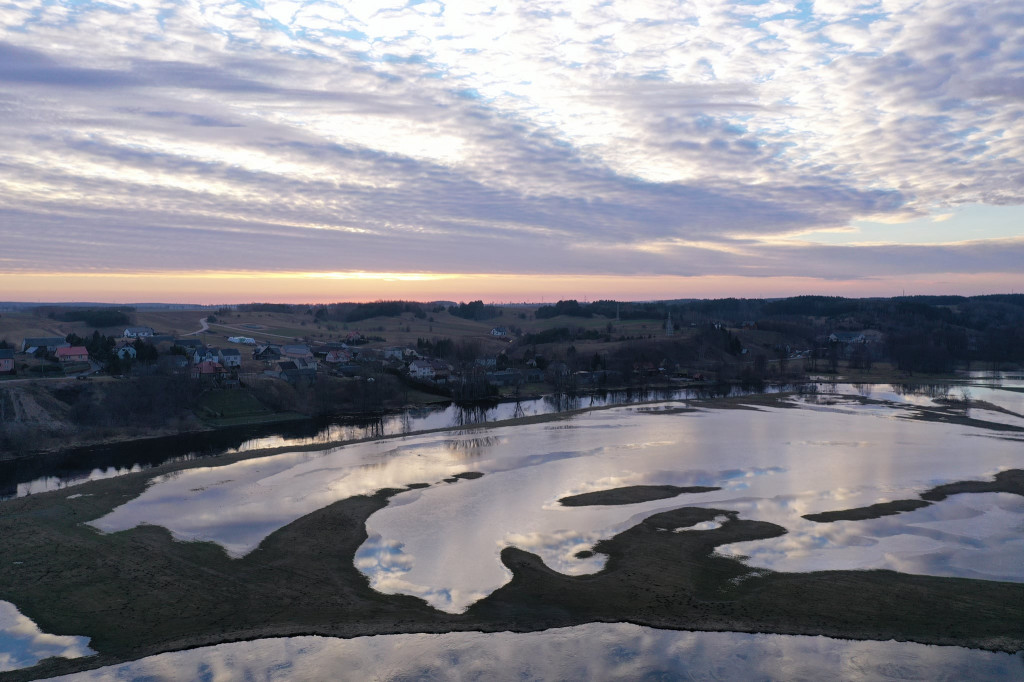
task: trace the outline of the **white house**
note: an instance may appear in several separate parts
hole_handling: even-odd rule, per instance
[[[418,360],[415,360],[409,364],[409,373],[412,378],[427,380],[432,380],[434,377],[434,369],[429,359],[422,359]]]
[[[226,368],[237,367],[241,367],[241,354],[239,350],[234,348],[227,348],[223,349],[220,349],[218,355],[220,364]]]
[[[153,328],[145,326],[134,326],[125,328],[123,335],[124,338],[146,338],[154,336],[155,332]]]
[[[137,355],[136,349],[130,345],[125,345],[118,348],[114,351],[116,356],[121,360],[131,359],[135,359]]]
[[[495,327],[490,331],[490,335],[496,337],[505,337],[509,334],[507,328],[503,327]]]
[[[446,381],[450,376],[452,369],[450,365],[443,361],[435,359],[417,359],[410,363],[409,368],[409,373],[412,378],[434,381]]]
[[[353,354],[349,351],[345,349],[330,349],[325,357],[325,362],[332,364],[339,364],[352,362]]]
[[[219,353],[218,349],[213,347],[205,348],[200,348],[196,349],[193,355],[193,363],[197,365],[206,362],[217,363],[219,366]]]

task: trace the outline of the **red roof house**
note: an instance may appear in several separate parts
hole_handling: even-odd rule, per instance
[[[82,346],[70,346],[57,349],[55,355],[59,362],[88,362],[89,358],[88,352],[86,348]]]

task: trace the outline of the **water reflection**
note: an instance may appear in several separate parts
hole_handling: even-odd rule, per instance
[[[88,647],[89,637],[58,635],[43,633],[33,621],[19,612],[15,605],[5,601],[0,601],[0,672],[29,667],[46,658],[52,657],[75,658],[92,655],[96,653]]]
[[[575,554],[661,510],[687,505],[737,510],[743,518],[771,521],[792,531],[779,542],[831,545],[838,566],[859,567],[856,549],[874,542],[893,563],[927,555],[913,564],[921,572],[965,575],[958,536],[884,531],[886,520],[872,530],[841,534],[800,518],[803,514],[864,506],[885,500],[910,498],[940,483],[988,477],[1001,468],[1024,465],[1024,455],[1016,442],[992,440],[979,449],[972,439],[979,430],[959,425],[893,418],[907,409],[895,404],[876,405],[850,400],[840,406],[793,409],[763,407],[758,410],[701,410],[679,413],[623,408],[583,413],[564,423],[502,427],[486,433],[439,433],[247,460],[228,466],[192,469],[156,482],[139,497],[93,524],[109,532],[148,522],[167,527],[176,537],[214,540],[236,557],[252,550],[267,534],[335,500],[388,487],[430,482],[434,486],[400,494],[367,521],[368,541],[360,551],[359,564],[377,590],[420,595],[438,608],[456,612],[505,583],[510,576],[498,557],[503,547],[520,542],[554,569],[573,573],[593,569]],[[650,484],[719,486],[722,490],[623,506],[563,508],[559,498],[596,490]],[[1016,544],[1001,543],[1005,533],[967,535],[981,544],[974,556],[994,566],[1001,551],[1024,556]],[[801,544],[773,552],[767,544],[756,552],[745,547],[742,553],[800,557]],[[486,475],[449,485],[441,482],[469,469]],[[1005,507],[1007,519],[1024,517],[1024,509]]]
[[[591,407],[622,405],[651,400],[692,400],[753,392],[729,384],[695,389],[624,390],[589,393],[562,393],[530,400],[463,406],[452,403],[409,409],[393,414],[335,420],[330,422],[304,421],[292,424],[237,428],[86,448],[12,461],[0,461],[0,499],[58,489],[95,479],[100,471],[108,473],[102,477],[118,475],[167,463],[223,454],[247,453],[259,450],[325,446],[376,438],[397,436],[431,430],[462,427]],[[790,390],[793,386],[771,386],[754,392]]]
[[[722,554],[749,557],[748,563],[752,566],[790,572],[850,569],[886,569],[915,574],[1024,582],[1024,539],[1020,532],[1024,511],[1024,497],[1005,493],[955,495],[927,507],[877,519],[818,523],[803,519],[790,521],[787,535],[767,540],[732,544],[718,549]]]
[[[137,679],[158,681],[188,679],[352,679],[423,680],[446,679],[541,680],[813,680],[840,679],[852,682],[887,680],[960,680],[964,679],[1019,680],[1024,674],[1024,659],[1019,655],[901,642],[859,642],[817,637],[730,633],[665,631],[628,624],[591,624],[536,633],[466,633],[391,635],[344,640],[319,637],[297,637],[240,642],[157,655],[138,661],[58,678],[75,681]]]

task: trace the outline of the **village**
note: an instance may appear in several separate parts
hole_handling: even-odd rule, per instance
[[[648,351],[623,364],[623,347],[684,340],[698,335],[696,322],[688,329],[677,330],[669,315],[665,321],[645,320],[640,324],[605,325],[604,333],[546,324],[544,330],[525,334],[519,327],[478,325],[473,335],[463,330],[455,337],[418,337],[415,344],[391,345],[382,337],[356,330],[322,342],[298,336],[289,342],[272,342],[257,332],[260,325],[248,324],[254,336],[216,333],[224,326],[207,322],[202,333],[178,337],[148,326],[130,325],[108,336],[97,329],[83,337],[73,332],[65,336],[24,337],[17,348],[0,349],[0,373],[25,377],[122,378],[157,374],[184,375],[211,388],[234,388],[272,378],[297,387],[309,387],[325,377],[373,381],[378,374],[390,374],[418,388],[444,396],[482,398],[506,395],[528,385],[533,391],[554,388],[616,387],[638,383],[703,381],[723,374],[722,354],[707,348],[687,365],[670,356],[656,357]],[[728,341],[720,350],[754,366],[756,358],[726,328],[724,322],[710,321],[706,326]],[[781,364],[811,358],[813,352],[786,346]],[[871,332],[841,333],[844,343],[866,343]],[[753,340],[755,325],[749,321],[735,330]],[[777,367],[780,362],[780,351],[769,349]],[[464,390],[469,383],[479,388],[469,396]],[[791,364],[790,371],[802,372],[804,367]],[[881,335],[875,332],[870,341],[878,344]]]
[[[159,309],[142,307],[0,306],[0,445],[15,456],[36,449],[285,421],[377,414],[454,401],[460,405],[617,391],[742,386],[749,391],[816,380],[906,383],[952,379],[954,371],[1018,366],[1022,358],[1019,296],[1006,301],[983,297],[936,301],[800,297],[773,301],[733,299],[639,303],[609,301],[497,306],[481,303],[379,301],[374,303],[314,305],[257,304]]]

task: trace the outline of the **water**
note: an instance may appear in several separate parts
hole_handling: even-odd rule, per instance
[[[0,672],[32,666],[44,658],[53,657],[76,658],[92,655],[96,653],[88,647],[89,637],[66,636],[43,633],[33,621],[19,612],[14,604],[0,600]]]
[[[146,523],[167,527],[178,538],[216,541],[237,557],[252,551],[269,533],[325,505],[355,495],[422,482],[432,487],[401,493],[367,521],[368,538],[354,559],[377,591],[417,595],[442,611],[459,612],[506,583],[511,576],[498,557],[502,548],[512,545],[538,554],[552,569],[575,575],[599,571],[605,557],[576,558],[576,554],[660,511],[687,505],[739,511],[741,518],[774,522],[790,531],[782,538],[724,547],[722,552],[747,555],[754,566],[800,571],[824,568],[891,568],[932,575],[1024,581],[1024,548],[1018,535],[1024,516],[1020,498],[1012,495],[960,495],[918,511],[869,522],[815,523],[802,518],[804,514],[866,506],[881,501],[912,499],[935,485],[969,479],[988,479],[1002,469],[1024,467],[1024,447],[988,429],[907,419],[914,407],[893,403],[865,405],[838,392],[823,403],[794,398],[790,408],[678,410],[680,403],[591,411],[568,420],[474,431],[436,433],[251,459],[220,467],[190,469],[157,479],[143,494],[92,523],[108,533]],[[590,491],[638,485],[719,486],[721,490],[622,506],[562,507],[559,498]],[[444,479],[465,471],[483,472],[483,478],[446,483]]]
[[[106,445],[84,447],[36,457],[0,461],[0,500],[66,488],[86,482],[128,474],[171,462],[189,461],[224,454],[244,453],[274,448],[311,447],[407,434],[427,430],[467,426],[520,417],[527,417],[579,409],[654,400],[691,399],[745,393],[740,387],[722,386],[703,389],[671,389],[612,391],[587,395],[557,395],[528,400],[461,407],[453,403],[409,409],[373,418],[346,418],[335,420],[312,420],[294,423],[233,428]]]
[[[558,395],[516,402],[505,402],[468,407],[451,404],[409,409],[371,419],[348,418],[339,420],[237,428],[152,439],[142,444],[134,442],[80,448],[50,455],[0,462],[0,500],[60,489],[86,482],[133,473],[169,462],[189,461],[217,455],[253,452],[268,449],[307,448],[376,438],[393,437],[422,431],[484,424],[519,417],[528,417],[594,407],[634,404],[654,400],[691,400],[751,394],[751,389],[726,385],[692,389],[664,389],[611,391],[582,395]],[[965,394],[975,402],[983,400],[1014,412],[1016,416],[975,407],[965,410],[967,416],[1024,428],[1024,379],[1019,374],[974,372],[964,382],[937,386],[877,385],[827,382],[763,387],[763,392],[800,391],[823,396],[848,394],[901,404],[937,408],[939,398],[961,398]]]
[[[844,680],[848,682],[891,680],[1024,680],[1024,659],[1019,655],[899,642],[856,642],[821,637],[666,631],[625,624],[590,624],[536,633],[461,633],[376,636],[344,640],[316,637],[301,637],[257,640],[158,655],[130,663],[58,678],[77,681],[141,679],[152,680],[212,679],[219,680],[613,680]]]
[[[510,579],[498,556],[509,545],[537,553],[553,569],[576,576],[601,570],[605,556],[576,557],[578,553],[660,511],[687,505],[734,510],[743,518],[770,521],[788,529],[780,538],[722,546],[721,553],[746,556],[749,565],[787,571],[885,567],[910,573],[1024,582],[1024,498],[1003,493],[957,495],[915,511],[868,521],[814,523],[801,515],[906,499],[946,482],[987,479],[1002,469],[1024,467],[1020,435],[964,425],[907,419],[959,390],[822,384],[778,408],[707,409],[686,400],[594,411],[547,423],[422,434],[249,459],[225,466],[192,468],[156,479],[146,492],[92,523],[105,532],[151,523],[169,528],[176,538],[219,542],[233,556],[243,556],[274,530],[332,502],[383,488],[426,482],[432,487],[401,493],[366,522],[369,536],[354,560],[379,592],[419,595],[440,610],[460,612]],[[818,637],[660,631],[626,624],[591,624],[539,633],[470,633],[393,635],[342,640],[312,637],[260,640],[165,654],[74,676],[68,679],[325,679],[330,678],[431,679],[1024,679],[1022,656],[895,642],[851,642]],[[621,506],[562,507],[559,498],[614,487],[657,484],[719,486],[721,490]],[[1002,385],[969,386],[972,397],[1018,412],[1021,381],[1001,377]],[[449,409],[398,416],[383,429],[433,428],[438,420],[463,419]],[[333,424],[314,436],[249,441],[239,449],[311,444],[309,439],[335,440],[342,427]],[[0,642],[12,665],[31,665],[16,644]],[[88,655],[85,641],[67,642],[64,655]],[[481,471],[482,478],[447,482],[454,474]],[[710,522],[684,532],[703,532],[716,526]],[[968,407],[973,416],[994,412]],[[80,496],[68,489],[70,505]]]

